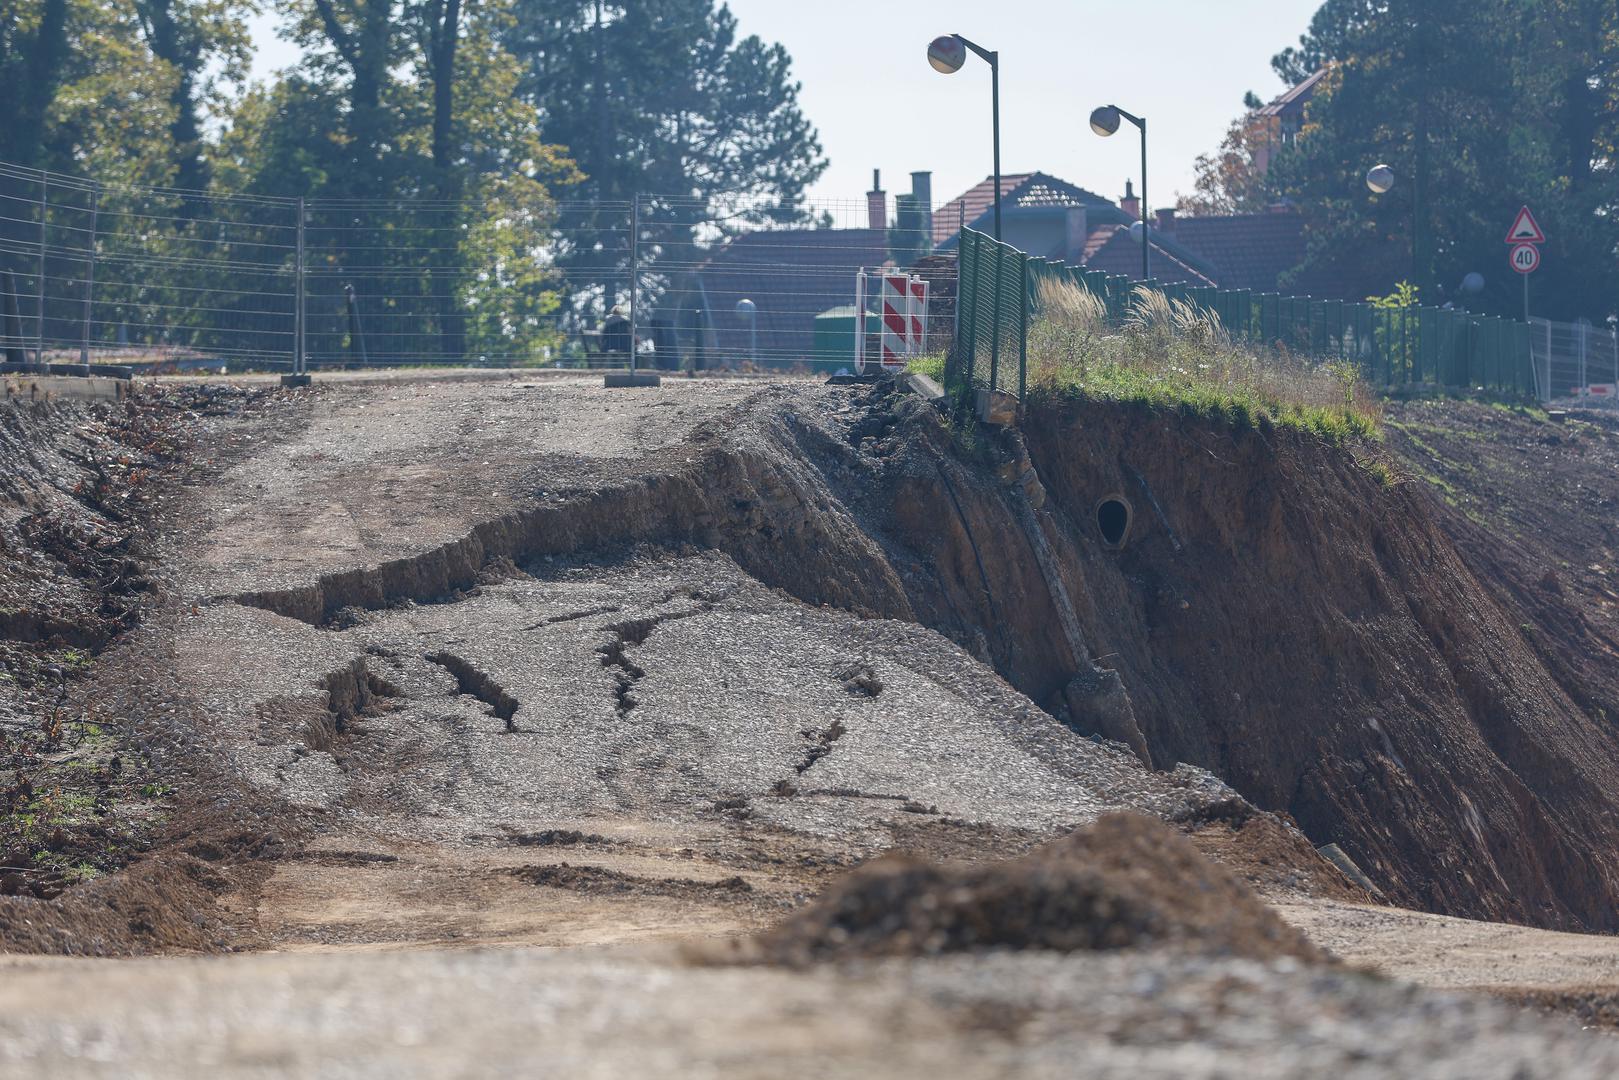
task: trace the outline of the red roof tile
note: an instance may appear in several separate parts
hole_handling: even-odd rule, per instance
[[[1141,268],[1141,246],[1130,235],[1129,226],[1111,225],[1093,231],[1087,240],[1085,268],[1139,279]],[[1153,279],[1162,284],[1212,285],[1217,283],[1158,242],[1155,232],[1152,244],[1151,270]]]
[[[1030,173],[1001,176],[1001,197],[1004,209],[1011,207],[1025,208],[1047,206],[1114,205],[1101,196],[1048,174]],[[995,185],[993,176],[987,178],[934,212],[933,220],[933,237],[935,248],[953,239],[962,227],[975,227],[980,219],[990,212],[993,206]]]

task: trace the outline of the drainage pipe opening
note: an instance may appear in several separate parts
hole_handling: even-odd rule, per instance
[[[1096,523],[1104,544],[1111,548],[1120,548],[1128,541],[1133,515],[1133,510],[1129,502],[1121,495],[1109,495],[1098,502],[1095,511]]]

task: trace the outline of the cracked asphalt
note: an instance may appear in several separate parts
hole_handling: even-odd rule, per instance
[[[487,565],[476,585],[431,601],[342,610],[320,626],[232,599],[422,557],[504,514],[657,477],[690,462],[697,442],[766,403],[835,435],[849,424],[847,391],[813,384],[669,380],[661,390],[605,390],[593,379],[395,380],[323,386],[264,419],[212,419],[202,450],[228,460],[217,483],[198,490],[168,573],[186,611],[135,631],[163,648],[210,744],[245,785],[307,824],[307,838],[252,892],[227,899],[265,954],[120,962],[8,960],[0,984],[0,1074],[446,1076],[545,1071],[571,1076],[1072,1076],[1079,1061],[1093,1076],[1612,1076],[1619,1070],[1619,1045],[1481,998],[1435,994],[1351,972],[1155,953],[978,955],[792,972],[703,961],[734,936],[772,924],[858,861],[891,849],[945,858],[1001,858],[1120,807],[1170,816],[1230,793],[1200,770],[1148,773],[1127,750],[1076,736],[951,642],[921,626],[806,604],[753,578],[724,554],[683,543],[621,545]]]

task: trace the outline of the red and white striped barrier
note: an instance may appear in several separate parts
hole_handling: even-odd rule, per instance
[[[890,371],[903,370],[909,357],[910,323],[910,278],[905,274],[885,273],[882,277],[881,302],[881,362],[884,369]]]
[[[909,340],[910,356],[919,357],[925,355],[926,343],[926,329],[929,293],[929,283],[919,276],[911,276],[910,281],[910,331]]]

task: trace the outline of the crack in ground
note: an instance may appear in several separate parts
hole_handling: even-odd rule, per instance
[[[627,657],[625,647],[630,643],[621,633],[615,640],[597,649],[603,667],[615,667],[619,669],[615,674],[616,687],[615,692],[617,713],[622,716],[627,715],[639,704],[631,692],[636,682],[645,676],[646,672]]]
[[[603,667],[619,669],[615,673],[615,688],[616,708],[619,715],[624,717],[640,704],[632,692],[636,683],[646,675],[646,671],[629,658],[626,652],[627,647],[643,645],[656,628],[666,622],[696,617],[712,611],[722,597],[710,598],[703,596],[696,607],[658,614],[609,624],[601,629],[616,635],[614,640],[596,650]],[[700,594],[692,594],[695,599]]]
[[[804,759],[794,766],[797,773],[801,776],[829,753],[832,747],[848,730],[840,719],[834,719],[828,727],[822,730],[804,729],[801,734],[810,744],[806,749]]]
[[[620,605],[606,605],[598,607],[566,613],[550,617],[521,628],[521,632],[530,632],[547,626],[584,619],[604,614],[616,613],[622,609]]]
[[[521,705],[487,674],[457,655],[444,651],[425,654],[425,659],[446,669],[457,679],[458,693],[476,698],[491,708],[493,715],[503,721],[507,732],[518,733],[514,717]]]

